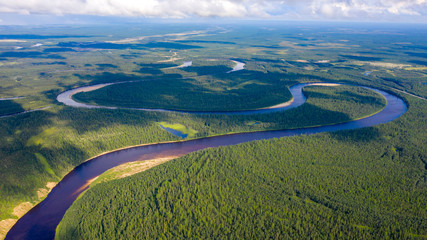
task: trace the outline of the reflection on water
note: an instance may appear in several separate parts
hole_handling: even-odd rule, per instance
[[[245,63],[240,62],[238,61],[232,60],[232,63],[233,61],[236,65],[233,67],[234,68],[226,73],[236,72],[235,71],[243,70],[244,68]]]

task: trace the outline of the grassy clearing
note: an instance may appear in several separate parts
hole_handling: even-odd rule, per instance
[[[52,144],[52,138],[55,133],[59,132],[59,131],[57,127],[52,127],[44,130],[39,134],[35,136],[33,136],[27,141],[26,146],[34,146],[41,145],[46,147],[50,144]]]
[[[35,153],[35,155],[40,164],[43,165],[45,171],[49,174],[54,178],[57,178],[59,181],[59,179],[54,172],[51,167],[47,160],[43,155],[39,153]]]

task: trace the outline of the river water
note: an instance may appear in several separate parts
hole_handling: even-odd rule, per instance
[[[233,67],[234,68],[226,73],[236,72],[235,71],[243,70],[245,65],[246,64],[238,61],[232,60],[232,63],[233,61],[236,65]]]
[[[406,112],[407,107],[403,100],[395,96],[379,90],[371,89],[385,96],[387,103],[386,107],[378,113],[369,117],[362,119],[333,125],[298,129],[231,134],[179,142],[153,144],[115,151],[94,158],[78,166],[64,177],[51,192],[46,199],[32,209],[20,219],[7,234],[6,239],[54,239],[55,231],[57,225],[61,220],[66,211],[80,194],[88,188],[89,184],[93,179],[109,169],[124,163],[172,156],[177,157],[199,150],[212,147],[227,146],[251,141],[292,136],[304,134],[305,135],[342,130],[355,129],[373,126],[391,121],[399,117]],[[247,114],[262,113],[258,111],[275,111],[284,110],[302,105],[306,101],[301,89],[308,84],[299,84],[289,89],[294,97],[292,104],[285,107],[277,109],[268,109],[254,110],[246,112],[234,112],[225,114]],[[63,104],[73,103],[69,96]]]

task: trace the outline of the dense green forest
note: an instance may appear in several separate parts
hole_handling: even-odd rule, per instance
[[[151,80],[114,85],[109,86],[90,92],[82,92],[72,96],[77,100],[83,102],[95,103],[99,105],[110,106],[132,107],[145,108],[157,108],[192,111],[222,111],[245,110],[267,107],[287,101],[291,99],[291,94],[287,88],[290,81],[282,75],[282,79],[275,78],[259,78],[257,74],[233,75],[223,73],[212,76],[201,76],[192,79],[186,78],[174,78],[168,79],[166,76],[159,80]]]
[[[0,116],[3,116],[12,114],[17,113],[25,111],[24,110],[21,105],[16,103],[12,100],[0,100]]]
[[[57,229],[56,239],[198,239],[233,238],[256,239],[409,239],[413,237],[427,237],[427,208],[427,186],[426,165],[427,149],[425,144],[426,108],[425,100],[411,99],[409,111],[399,119],[381,126],[355,130],[252,142],[233,146],[204,150],[190,154],[130,177],[98,184],[91,188],[71,206]]]
[[[75,166],[87,159],[102,152],[126,146],[154,142],[173,140],[178,139],[164,131],[151,121],[156,121],[156,114],[152,113],[147,116],[126,112],[101,111],[93,112],[89,110],[59,107],[43,111],[39,111],[7,118],[0,119],[0,136],[4,139],[0,148],[0,157],[2,161],[0,189],[0,218],[14,218],[11,211],[15,206],[23,201],[38,202],[37,190],[44,187],[48,181],[57,182]],[[37,153],[45,159],[46,165],[38,158]]]
[[[57,107],[46,110],[13,117],[0,119],[0,136],[5,140],[0,147],[0,155],[3,165],[0,169],[0,177],[4,180],[0,182],[0,217],[5,218],[13,218],[12,209],[23,200],[33,202],[38,202],[36,191],[45,185],[47,181],[57,182],[75,166],[87,159],[100,153],[127,146],[181,139],[161,129],[157,122],[181,123],[194,129],[199,132],[193,137],[199,137],[236,132],[270,129],[291,128],[337,123],[369,115],[383,108],[385,103],[384,99],[378,94],[372,91],[357,87],[345,86],[337,87],[308,87],[304,90],[308,97],[307,103],[296,109],[288,111],[262,115],[235,116],[179,114],[121,110],[108,110],[100,109],[96,110],[65,107]],[[37,154],[41,155],[47,161],[41,161]],[[259,124],[253,125],[254,121]]]

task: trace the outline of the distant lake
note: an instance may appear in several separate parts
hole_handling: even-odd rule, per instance
[[[187,138],[188,134],[185,134],[180,131],[176,130],[171,128],[165,127],[164,126],[160,124],[160,127],[170,133],[174,135],[182,138],[183,139]]]

